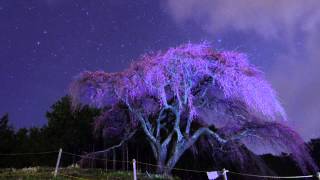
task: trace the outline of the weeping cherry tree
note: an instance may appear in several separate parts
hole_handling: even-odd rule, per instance
[[[304,143],[298,134],[286,125],[286,115],[274,92],[269,83],[265,80],[262,72],[249,63],[246,55],[238,52],[216,52],[208,43],[194,44],[189,43],[175,48],[171,48],[165,52],[152,53],[143,56],[122,72],[111,73],[103,72],[83,72],[71,83],[70,94],[75,105],[85,104],[104,109],[103,115],[96,120],[95,125],[96,129],[100,129],[106,139],[119,135],[123,139],[120,144],[132,137],[136,130],[141,128],[145,135],[146,140],[150,145],[158,165],[158,173],[170,173],[182,155],[200,140],[204,148],[210,146],[212,157],[225,147],[231,147],[232,156],[243,160],[244,154],[240,147],[244,146],[255,153],[290,153],[304,173],[309,168],[315,168]]]

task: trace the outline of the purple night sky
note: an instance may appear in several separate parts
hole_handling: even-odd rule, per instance
[[[188,42],[200,42],[207,39],[219,50],[235,50],[247,53],[252,63],[256,65],[265,72],[267,78],[276,90],[287,112],[291,124],[306,139],[320,137],[320,68],[320,10],[320,2],[316,0],[305,1],[295,0],[270,0],[266,1],[246,0],[235,1],[231,0],[135,0],[97,0],[93,1],[83,0],[36,0],[24,1],[0,0],[0,80],[2,84],[0,92],[0,116],[8,111],[11,123],[17,128],[42,125],[46,123],[45,113],[53,103],[66,94],[68,86],[73,77],[83,70],[102,70],[111,72],[123,70],[135,59],[145,52],[155,51]]]

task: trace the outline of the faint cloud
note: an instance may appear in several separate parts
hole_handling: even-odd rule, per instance
[[[265,56],[265,60],[273,62],[272,67],[268,67],[267,75],[276,89],[277,89],[290,118],[293,126],[302,134],[305,139],[320,137],[320,68],[320,1],[316,0],[300,1],[302,0],[270,0],[264,1],[248,0],[166,0],[166,6],[171,16],[178,24],[184,24],[192,21],[196,23],[214,36],[219,33],[231,30],[247,33],[260,37],[261,41],[266,41],[283,45],[285,49],[271,59]]]
[[[306,31],[312,30],[315,25],[319,23],[320,18],[320,14],[318,10],[320,7],[320,2],[316,0],[300,1],[302,0],[270,0],[266,1],[248,0],[236,0],[238,1],[230,0],[167,0],[167,7],[169,8],[169,12],[175,20],[176,22],[181,23],[187,22],[189,20],[195,20],[209,32],[214,33],[225,30],[226,28],[230,28],[241,31],[252,31],[265,38],[272,38],[281,37],[281,35],[287,35],[291,33],[293,28],[297,28]]]

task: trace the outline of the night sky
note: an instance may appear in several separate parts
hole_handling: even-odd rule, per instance
[[[144,53],[152,51],[163,50],[182,43],[193,42],[197,43],[205,40],[210,41],[219,50],[235,50],[247,53],[252,63],[265,72],[267,78],[276,90],[288,114],[290,120],[289,124],[301,133],[305,139],[320,137],[320,69],[320,32],[320,1],[312,0],[305,2],[297,0],[270,0],[266,1],[244,0],[237,1],[227,0],[87,0],[0,0],[0,80],[1,84],[0,95],[0,116],[8,111],[12,125],[16,128],[38,126],[46,123],[45,112],[49,110],[51,105],[67,93],[68,86],[73,77],[82,71],[87,70],[93,71],[100,70],[111,72],[124,70],[134,60]]]

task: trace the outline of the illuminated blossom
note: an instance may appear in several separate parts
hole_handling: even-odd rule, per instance
[[[238,52],[215,52],[208,43],[194,44],[189,43],[166,51],[145,55],[136,61],[127,69],[122,72],[113,73],[99,72],[82,72],[71,85],[70,92],[74,105],[87,104],[105,109],[105,114],[96,120],[96,128],[103,128],[106,137],[112,137],[112,134],[122,134],[136,128],[138,123],[143,130],[160,167],[159,172],[166,171],[165,166],[170,171],[184,152],[205,135],[211,141],[215,141],[218,146],[228,146],[241,143],[254,152],[259,151],[257,147],[266,146],[273,153],[279,153],[283,152],[292,153],[294,158],[305,172],[308,167],[313,167],[312,161],[300,136],[282,123],[287,119],[285,113],[273,89],[265,79],[263,73],[254,66],[249,63],[246,55]],[[125,131],[121,129],[117,132],[113,132],[118,128],[112,128],[115,120],[120,126],[127,124]],[[114,112],[128,113],[120,118]],[[175,146],[170,148],[169,144],[175,140]],[[172,138],[175,134],[177,138]]]

